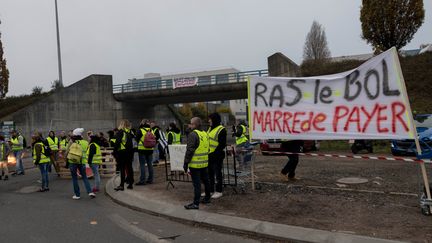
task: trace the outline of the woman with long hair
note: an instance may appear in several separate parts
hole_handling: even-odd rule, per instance
[[[124,119],[119,122],[118,131],[116,135],[116,141],[114,147],[114,151],[115,157],[119,166],[121,180],[120,185],[115,188],[116,191],[123,191],[125,182],[128,184],[127,189],[133,189],[134,177],[132,165],[133,158],[134,152],[132,139],[134,138],[134,134],[131,130],[131,124],[128,120]]]

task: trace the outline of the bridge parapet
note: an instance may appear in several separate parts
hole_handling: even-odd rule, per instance
[[[268,76],[268,72],[267,68],[262,70],[258,70],[241,72],[221,74],[207,76],[189,77],[186,78],[196,78],[197,82],[196,86],[205,86],[222,84],[247,82],[247,76]],[[129,83],[113,85],[113,93],[115,94],[131,92],[156,91],[154,90],[166,90],[173,89],[173,79],[166,79],[164,80],[146,80],[129,82]]]

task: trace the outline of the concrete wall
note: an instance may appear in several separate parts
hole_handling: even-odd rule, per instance
[[[114,98],[112,94],[112,75],[91,75],[77,82],[70,86],[56,92],[46,98],[35,103],[8,116],[2,118],[2,120],[11,120],[15,122],[16,128],[22,132],[28,139],[35,130],[42,132],[46,136],[49,130],[59,131],[63,130],[67,131],[81,126],[87,130],[106,131],[114,127],[118,118],[118,109],[122,106]]]
[[[300,72],[300,69],[298,65],[280,52],[278,52],[268,57],[268,66],[269,76],[277,76],[294,77],[299,76]]]

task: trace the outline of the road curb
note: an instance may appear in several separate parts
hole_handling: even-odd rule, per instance
[[[389,240],[369,237],[336,232],[327,231],[275,223],[213,213],[198,210],[190,211],[186,210],[181,206],[174,205],[146,198],[142,193],[137,193],[136,191],[128,190],[117,192],[114,189],[114,181],[117,177],[113,177],[107,181],[105,188],[105,192],[114,202],[132,209],[172,219],[183,222],[185,221],[210,227],[256,236],[284,241],[297,242],[328,242],[343,243],[350,242],[355,243],[372,242],[381,243],[400,242]]]

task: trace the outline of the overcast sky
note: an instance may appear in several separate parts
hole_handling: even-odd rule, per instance
[[[337,56],[367,53],[373,50],[361,38],[361,28],[359,18],[361,0],[205,0],[58,0],[64,83],[69,85],[93,73],[113,75],[114,83],[124,83],[130,78],[139,77],[148,72],[171,73],[210,69],[224,67],[234,67],[243,71],[267,68],[267,57],[275,52],[281,52],[297,63],[301,63],[304,40],[314,19],[324,26],[332,56]],[[0,0],[0,30],[10,75],[10,87],[8,95],[30,93],[33,86],[41,86],[48,91],[52,81],[58,79],[54,0]],[[424,23],[412,40],[404,49],[413,49],[424,43],[432,43],[432,1],[426,0],[425,5],[426,15]]]

